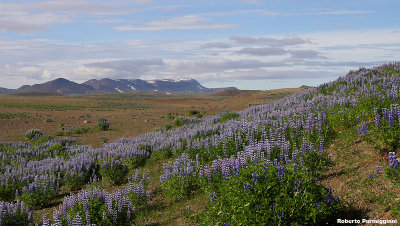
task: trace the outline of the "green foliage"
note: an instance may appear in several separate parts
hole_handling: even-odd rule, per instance
[[[112,221],[112,217],[109,212],[106,204],[103,199],[97,198],[92,198],[88,200],[88,208],[87,212],[85,212],[82,206],[78,203],[76,203],[73,209],[70,207],[67,208],[67,213],[71,220],[76,218],[77,215],[79,215],[82,221],[82,225],[86,225],[86,213],[90,216],[90,223],[101,226],[124,225],[130,225],[126,212],[127,212],[127,207],[123,208],[122,207],[122,211],[117,213],[116,223]],[[63,214],[58,217],[63,223],[63,225],[67,225],[68,219]],[[117,204],[114,200],[112,204],[112,209],[115,210],[117,209]],[[103,214],[105,214],[106,219],[103,219]]]
[[[225,121],[237,118],[240,116],[238,113],[232,112],[226,112],[224,113],[220,116],[220,117],[218,121],[220,123],[225,122]]]
[[[187,123],[183,117],[180,117],[176,118],[173,122],[174,125],[179,127],[182,126]]]
[[[14,199],[15,195],[15,188],[12,186],[4,184],[3,184],[1,185],[0,186],[0,201],[12,201]]]
[[[57,136],[68,136],[72,134],[81,134],[86,133],[90,130],[89,129],[88,127],[72,127],[69,129],[65,129],[67,130],[61,129],[63,130],[57,130],[54,135]]]
[[[279,180],[277,176],[279,167],[265,164],[258,164],[252,165],[233,176],[227,177],[220,181],[216,187],[215,192],[210,195],[211,200],[202,213],[197,216],[198,222],[203,225],[221,225],[225,223],[232,225],[253,225],[264,224],[267,222],[274,222],[275,225],[286,225],[323,224],[337,218],[341,207],[336,197],[328,190],[314,181],[314,178],[302,168],[296,171],[293,164],[286,165],[284,176]]]
[[[20,207],[18,207],[15,213],[16,214],[10,214],[7,212],[0,213],[1,225],[6,226],[24,226],[29,225],[32,221],[33,220],[28,220],[28,213],[26,213],[23,209],[22,213]]]
[[[199,115],[201,115],[199,111],[192,109],[188,111],[188,116],[194,116],[199,117]]]
[[[113,159],[110,164],[104,163],[103,167],[100,169],[100,173],[103,178],[107,180],[111,183],[115,185],[119,185],[125,182],[126,182],[126,177],[129,171],[129,169],[126,165],[122,164],[120,160],[116,160],[114,163]]]
[[[72,175],[67,173],[65,176],[65,186],[69,189],[73,191],[76,191],[80,189],[89,182],[91,173],[90,170],[88,173],[84,172],[76,173],[72,174]]]
[[[35,192],[34,190],[23,193],[18,199],[22,200],[27,205],[33,209],[41,209],[46,207],[50,205],[50,203],[54,198],[56,194],[56,191],[52,189],[48,189],[46,190],[42,188],[43,189],[37,189]]]
[[[45,121],[43,122],[52,122],[52,117],[49,115],[45,115],[47,116],[44,116],[43,120]]]
[[[131,157],[127,157],[122,159],[122,164],[128,166],[129,169],[134,169],[145,165],[147,158],[146,156],[133,156]]]
[[[42,131],[38,129],[30,129],[32,130],[28,130],[25,134],[25,137],[30,140],[34,138],[35,137],[40,137],[44,135]]]
[[[170,120],[174,120],[175,118],[176,117],[172,116],[172,113],[168,113],[167,115],[167,119]]]
[[[389,167],[385,167],[384,170],[385,174],[387,178],[395,183],[400,186],[400,171],[399,167],[392,169]]]
[[[100,118],[98,121],[97,125],[96,126],[97,129],[101,131],[105,131],[108,130],[110,125],[109,125],[108,121],[104,118]]]
[[[0,113],[0,119],[6,119],[17,118],[22,119],[31,118],[25,113],[10,113],[4,112],[6,113]]]
[[[102,142],[103,143],[107,143],[108,142],[108,138],[105,136],[101,136],[100,139]]]
[[[175,201],[190,198],[193,194],[195,191],[199,189],[202,181],[194,175],[190,175],[189,177],[184,177],[174,176],[170,179],[162,183],[162,193],[164,197],[171,201]]]
[[[170,149],[165,149],[163,150],[158,150],[151,153],[151,158],[154,159],[159,160],[163,159],[167,159],[173,156],[172,150]]]
[[[89,129],[90,128],[85,127],[73,127],[70,129],[72,134],[78,134],[87,133]]]

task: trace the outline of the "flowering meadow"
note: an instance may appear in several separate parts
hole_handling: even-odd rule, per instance
[[[33,222],[32,210],[52,208],[52,219],[43,214],[40,222],[44,225],[130,225],[135,223],[135,216],[140,211],[146,211],[146,205],[152,201],[152,192],[148,185],[151,180],[159,180],[162,197],[171,202],[185,201],[198,194],[208,195],[209,201],[201,212],[190,214],[190,219],[194,224],[207,225],[247,225],[260,224],[275,225],[332,224],[344,211],[344,204],[331,188],[322,186],[319,179],[324,170],[335,164],[328,156],[326,150],[341,130],[356,128],[359,136],[381,151],[382,155],[388,155],[388,163],[384,167],[385,175],[396,183],[400,183],[400,176],[396,154],[400,143],[400,110],[399,105],[400,63],[391,63],[369,69],[363,68],[351,72],[335,81],[296,94],[274,102],[258,105],[239,112],[224,112],[215,116],[176,119],[177,128],[165,130],[161,129],[132,138],[121,138],[97,148],[79,144],[71,137],[52,138],[35,129],[28,131],[26,135],[30,142],[0,142],[0,225],[23,225]],[[160,176],[151,179],[145,167],[148,159],[165,159]],[[105,181],[119,189],[110,191],[91,186]],[[53,201],[60,196],[62,190],[70,191],[70,195],[64,196],[61,204]],[[109,124],[104,120],[98,124],[100,130],[108,130]]]

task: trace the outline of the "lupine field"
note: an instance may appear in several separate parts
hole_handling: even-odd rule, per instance
[[[78,144],[73,138],[66,136],[53,138],[34,128],[26,132],[26,142],[0,142],[0,225],[131,225],[142,224],[147,212],[161,200],[170,203],[192,203],[181,209],[185,222],[169,222],[170,224],[209,225],[311,225],[334,224],[337,218],[355,218],[351,211],[355,208],[321,181],[328,170],[340,163],[341,159],[332,157],[330,147],[347,131],[356,131],[354,138],[372,147],[385,160],[385,164],[376,164],[376,172],[371,172],[370,180],[379,176],[393,184],[392,194],[396,197],[387,209],[391,219],[400,218],[400,172],[397,155],[400,144],[400,109],[399,105],[400,63],[391,63],[371,68],[352,71],[336,80],[273,102],[256,106],[237,112],[224,112],[214,116],[175,119],[178,126],[172,129],[163,128],[132,138],[122,138],[109,142],[98,148]],[[160,165],[157,172],[151,171],[151,163]],[[98,126],[109,126],[105,118]],[[190,201],[198,198],[205,202]]]

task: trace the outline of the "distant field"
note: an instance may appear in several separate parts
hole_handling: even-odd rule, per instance
[[[226,111],[240,111],[250,106],[279,99],[305,89],[295,88],[293,89],[281,89],[266,91],[238,91],[230,92],[224,91],[212,95],[176,94],[167,95],[146,93],[116,94],[61,96],[52,96],[31,94],[34,96],[18,95],[0,95],[0,141],[15,141],[24,140],[24,135],[27,130],[35,128],[42,130],[45,134],[54,135],[56,131],[76,127],[82,127],[93,128],[84,134],[73,134],[81,144],[89,144],[97,147],[102,145],[101,137],[105,136],[110,141],[122,137],[134,137],[168,124],[172,124],[171,118],[166,117],[170,112],[172,117],[188,116],[189,110],[196,110],[205,116],[217,114]],[[93,129],[96,125],[97,120],[102,117],[106,118],[110,123],[110,131],[98,131]]]

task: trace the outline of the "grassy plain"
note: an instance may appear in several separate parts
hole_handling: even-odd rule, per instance
[[[93,128],[84,134],[72,134],[80,144],[86,144],[98,147],[102,145],[101,137],[105,136],[110,141],[123,137],[134,137],[153,130],[167,124],[172,124],[172,120],[166,116],[170,113],[173,117],[188,116],[188,110],[196,110],[205,116],[227,111],[237,111],[242,110],[250,106],[279,99],[303,89],[298,89],[282,89],[256,92],[246,91],[223,92],[211,95],[172,94],[170,95],[141,93],[127,94],[82,95],[78,96],[34,96],[0,95],[0,142],[7,141],[17,141],[24,140],[24,135],[27,130],[35,128],[41,130],[46,134],[53,135],[58,130],[74,127],[84,127]],[[110,130],[106,131],[94,130],[97,120],[102,117],[106,118],[110,123]]]

